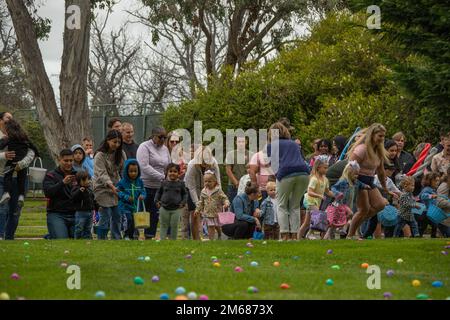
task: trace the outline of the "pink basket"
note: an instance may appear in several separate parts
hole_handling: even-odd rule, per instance
[[[231,224],[234,223],[235,218],[235,214],[232,212],[219,212],[219,221],[221,225]]]
[[[346,208],[344,204],[337,205],[331,204],[326,208],[327,218],[327,219],[330,225],[336,227],[340,227],[344,226],[347,222],[346,212]]]

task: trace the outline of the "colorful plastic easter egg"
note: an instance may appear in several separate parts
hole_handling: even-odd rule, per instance
[[[403,263],[404,262],[403,259],[399,258],[399,260],[398,258],[396,262],[399,264]]]
[[[432,286],[438,288],[442,287],[443,285],[444,284],[440,281],[434,281],[433,283],[432,281]]]
[[[19,280],[20,278],[19,274],[15,273],[11,274],[10,278],[14,280]]]
[[[24,242],[24,246],[29,246],[29,242]]]
[[[186,289],[183,287],[178,287],[177,289],[176,287],[175,293],[178,295],[182,295],[186,293]]]
[[[166,293],[164,293],[160,295],[160,300],[169,300],[169,295]]]
[[[327,249],[327,254],[332,254],[333,252],[332,248],[331,250],[330,248],[328,251]]]
[[[281,289],[289,289],[290,287],[290,285],[286,283],[282,283],[280,286]]]
[[[148,256],[147,255],[144,259],[144,261],[148,262],[149,261],[152,259]]]
[[[422,283],[418,280],[414,280],[413,279],[412,284],[414,287],[419,287],[421,284]]]
[[[253,244],[249,242],[249,243],[246,244],[247,247],[252,248],[254,245]]]
[[[273,266],[278,267],[280,266],[280,262],[276,261],[273,263]]]
[[[196,300],[197,298],[197,294],[194,292],[189,292],[187,296],[189,300]]]
[[[394,270],[390,270],[392,269],[388,270],[387,271],[386,273],[388,277],[392,277],[394,274]]]
[[[237,272],[243,272],[243,268],[242,268],[238,266],[234,268],[234,271]]]
[[[68,264],[64,262],[63,262],[59,265],[63,268],[67,268]]]
[[[247,292],[252,294],[253,293],[257,293],[258,291],[258,289],[257,288],[253,286],[249,286],[247,289]]]
[[[216,267],[220,267],[221,266],[219,262],[216,262],[212,264],[214,265],[212,266]]]
[[[215,256],[211,256],[211,260],[216,260],[219,259]]]
[[[430,297],[426,294],[420,293],[422,294],[418,294],[416,297],[416,299],[421,300],[426,300]]]
[[[333,265],[331,268],[334,270],[340,270],[340,266],[338,265]]]
[[[335,283],[334,282],[332,279],[327,279],[326,281],[326,285],[331,286]]]
[[[253,267],[257,267],[258,266],[258,262],[254,261],[253,261],[249,264]]]
[[[1,293],[0,294],[0,300],[10,300],[10,296],[7,294],[9,293],[3,292]]]
[[[299,256],[294,256],[292,257],[294,260],[298,260],[299,258]]]
[[[140,261],[144,261],[145,257],[143,256],[139,256],[138,259]]]
[[[384,291],[383,296],[386,300],[391,298],[392,297],[392,293],[390,292],[385,292]]]
[[[250,255],[251,253],[251,251],[246,251],[245,254]]]
[[[262,244],[265,245],[267,244],[267,241],[263,241]]]
[[[207,295],[200,295],[199,298],[199,300],[205,301],[210,299],[209,298]]]
[[[137,285],[142,285],[144,284],[144,280],[140,277],[138,277],[138,276],[134,278],[134,283]]]
[[[155,275],[156,276],[153,276],[151,280],[153,281],[151,282],[159,282],[160,280],[159,276]]]
[[[104,296],[106,296],[104,291],[97,291],[95,294],[95,298],[101,299],[106,297]]]
[[[184,257],[187,259],[191,259],[192,257],[193,256],[189,254]]]
[[[70,253],[69,250],[65,250],[64,253],[65,254],[69,254]]]
[[[369,265],[368,263],[362,263],[361,266],[361,268],[366,269],[370,266]]]
[[[175,271],[178,273],[184,273],[185,272],[184,269],[180,268],[179,268]]]
[[[440,252],[444,255],[448,255],[448,252],[446,251],[442,251]]]

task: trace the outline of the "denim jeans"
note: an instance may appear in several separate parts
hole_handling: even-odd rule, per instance
[[[75,214],[75,239],[90,239],[92,238],[91,234],[92,222],[92,212],[88,211],[77,211]]]
[[[61,239],[74,238],[75,224],[75,218],[74,214],[66,214],[55,212],[47,213],[47,227],[50,235],[50,239]]]
[[[98,239],[105,240],[107,236],[108,231],[111,230],[111,238],[115,240],[121,239],[121,234],[120,230],[121,218],[117,205],[113,207],[102,207],[99,211],[99,217],[100,215],[99,221],[97,225],[97,231]]]
[[[158,222],[159,220],[159,211],[157,207],[156,208],[155,198],[156,192],[159,190],[155,188],[145,188],[146,190],[147,196],[145,200],[145,203],[146,209],[150,214],[150,228],[145,229],[145,234],[146,238],[154,238],[156,234]]]
[[[10,200],[0,205],[0,238],[3,238],[7,240],[14,240],[14,236],[18,225],[21,212],[21,208],[18,207],[18,191],[17,178],[14,177],[12,181],[12,189],[10,193]],[[3,194],[3,177],[0,177],[0,198]],[[28,180],[26,180],[26,190],[28,186]]]
[[[418,225],[414,218],[412,221],[405,220],[400,217],[399,216],[397,225],[396,225],[394,233],[395,237],[399,237],[403,228],[405,225],[409,225],[411,229],[411,234],[412,232],[413,237],[420,237],[418,226]]]

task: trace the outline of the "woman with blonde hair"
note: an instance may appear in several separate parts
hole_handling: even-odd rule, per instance
[[[350,161],[356,160],[361,168],[358,177],[359,181],[369,186],[370,190],[364,189],[359,189],[357,196],[357,211],[351,222],[350,229],[347,237],[351,239],[363,221],[370,218],[375,215],[380,211],[388,204],[387,200],[383,198],[379,190],[375,187],[374,182],[375,174],[377,174],[383,190],[387,191],[384,167],[384,162],[388,161],[387,153],[384,147],[384,141],[386,133],[385,127],[378,123],[373,123],[366,131],[353,145],[349,152],[349,157]]]

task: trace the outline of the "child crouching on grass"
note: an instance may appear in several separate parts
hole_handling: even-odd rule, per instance
[[[146,191],[141,177],[141,171],[138,163],[136,159],[129,159],[125,161],[122,178],[116,186],[118,190],[118,195],[119,201],[118,205],[122,220],[122,224],[125,236],[123,237],[126,239],[136,239],[135,232],[133,213],[144,209],[138,205],[140,201],[142,203],[146,197]]]
[[[218,184],[216,177],[213,171],[207,170],[204,175],[204,187],[201,193],[197,206],[195,214],[200,214],[203,218],[203,222],[207,227],[209,240],[214,240],[216,230],[218,234],[218,239],[221,239],[221,226],[218,217],[218,213],[230,206],[230,203],[227,197]]]
[[[279,240],[280,232],[280,228],[278,223],[277,212],[276,184],[275,182],[269,181],[266,186],[266,190],[269,196],[261,203],[261,221],[263,221],[263,230],[265,239],[274,240]]]
[[[184,208],[187,202],[188,193],[184,181],[179,180],[180,172],[180,165],[172,163],[166,167],[166,180],[163,181],[155,196],[156,207],[159,208],[160,226],[160,239],[164,241],[170,227],[170,231],[169,238],[176,241],[178,233],[178,226],[183,208]]]

